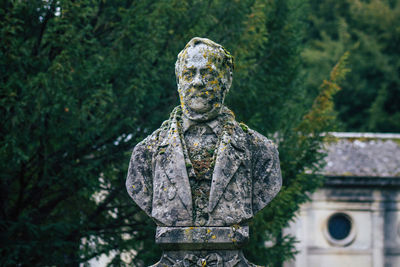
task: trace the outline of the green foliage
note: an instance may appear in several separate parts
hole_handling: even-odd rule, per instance
[[[319,94],[315,100],[311,109],[300,124],[298,128],[304,135],[312,133],[314,135],[322,132],[326,129],[334,129],[335,127],[336,112],[334,111],[333,100],[333,96],[341,89],[338,85],[346,76],[346,75],[350,70],[346,67],[349,54],[350,53],[346,52],[332,70],[330,74],[329,80],[324,80],[320,88]]]
[[[400,24],[400,0],[378,0],[365,1],[359,0],[326,0],[322,1],[311,0],[310,28],[309,32],[310,46],[302,53],[306,64],[305,71],[309,74],[307,84],[308,88],[315,88],[324,78],[325,73],[329,71],[331,65],[346,51],[350,51],[349,62],[352,72],[343,82],[343,88],[335,98],[335,107],[343,124],[343,128],[348,131],[363,131],[396,132],[400,131],[400,80],[399,76],[400,64],[400,34],[398,25]]]
[[[252,239],[246,251],[247,257],[256,263],[277,266],[294,254],[293,237],[283,235],[281,229],[292,219],[300,204],[307,200],[307,194],[321,184],[321,177],[315,175],[324,155],[318,151],[322,142],[321,133],[332,129],[334,117],[331,113],[331,97],[336,89],[337,78],[345,72],[341,64],[334,71],[335,75],[317,91],[310,90],[303,85],[300,54],[304,40],[307,2],[302,0],[279,1],[275,0],[261,1],[256,0],[224,1],[176,0],[139,1],[118,0],[40,1],[2,1],[0,12],[0,41],[1,131],[0,160],[1,164],[0,213],[1,265],[77,265],[104,254],[111,255],[111,265],[126,265],[126,258],[130,258],[130,267],[153,263],[160,257],[160,251],[154,244],[154,224],[133,204],[125,190],[125,176],[132,147],[159,126],[178,101],[174,73],[174,64],[177,54],[193,36],[207,37],[223,45],[234,55],[236,63],[233,86],[226,102],[238,115],[237,119],[278,142],[284,185],[281,194],[251,223]],[[276,240],[275,246],[265,249],[264,240]]]

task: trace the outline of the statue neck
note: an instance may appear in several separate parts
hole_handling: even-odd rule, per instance
[[[183,119],[187,119],[198,122],[203,122],[208,121],[214,119],[219,115],[221,111],[221,107],[216,107],[211,110],[211,111],[204,113],[197,113],[191,110],[185,106],[183,105],[182,107]]]

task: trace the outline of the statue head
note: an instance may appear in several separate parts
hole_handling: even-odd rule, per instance
[[[189,41],[185,47],[178,55],[175,67],[176,76],[181,105],[184,116],[196,121],[206,121],[212,119],[218,115],[221,110],[225,96],[229,89],[232,83],[232,77],[234,65],[233,58],[228,51],[218,44],[208,39],[195,37]]]

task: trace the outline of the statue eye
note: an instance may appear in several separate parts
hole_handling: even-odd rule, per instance
[[[208,80],[210,80],[211,79],[217,75],[215,70],[210,69],[206,68],[208,69],[201,70],[201,75]]]
[[[192,77],[193,79],[194,73],[194,72],[190,70],[187,70],[183,72],[183,77],[187,80],[191,79]]]

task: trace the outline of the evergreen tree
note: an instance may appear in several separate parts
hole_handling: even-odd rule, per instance
[[[306,0],[276,1],[244,0],[240,1],[160,0],[148,1],[118,0],[38,1],[2,1],[0,11],[0,38],[1,134],[0,159],[1,163],[0,214],[1,265],[78,265],[102,254],[108,254],[112,259],[110,265],[144,266],[153,263],[160,257],[160,251],[154,244],[154,225],[129,198],[125,190],[125,176],[132,147],[159,126],[178,102],[174,73],[174,64],[178,53],[193,36],[207,37],[223,45],[235,56],[236,64],[233,84],[227,103],[237,114],[239,120],[279,143],[279,147],[284,184],[282,191],[266,210],[257,216],[251,226],[252,240],[246,252],[248,258],[259,264],[279,265],[294,254],[292,237],[282,235],[281,230],[294,215],[300,204],[307,200],[307,193],[312,192],[321,182],[321,177],[314,174],[320,165],[323,154],[318,152],[322,142],[321,133],[332,128],[331,96],[336,90],[335,83],[344,71],[342,64],[332,73],[337,73],[315,93],[303,86],[300,60],[307,9]],[[269,239],[276,240],[275,246],[267,249],[263,243]],[[317,94],[322,96],[313,103]]]
[[[311,0],[310,28],[309,32],[310,46],[303,53],[306,64],[305,70],[309,75],[307,84],[308,88],[315,88],[321,81],[333,62],[337,61],[340,56],[346,51],[350,51],[349,64],[352,70],[352,75],[349,75],[343,83],[343,89],[335,98],[335,106],[339,113],[339,117],[343,124],[343,130],[352,131],[400,132],[400,81],[399,77],[400,63],[400,36],[398,26],[400,22],[400,0],[373,0],[369,1],[355,0],[342,0],[338,1],[328,0],[321,1]]]

